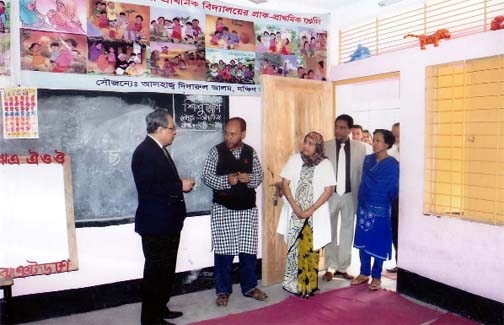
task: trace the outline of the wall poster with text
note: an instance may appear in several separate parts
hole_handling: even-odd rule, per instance
[[[38,122],[37,95],[37,89],[31,88],[12,88],[10,89],[6,89],[1,92],[2,108],[2,115],[3,135],[4,139],[31,139],[39,137]]]
[[[325,80],[327,56],[327,30],[329,23],[329,15],[316,15],[274,12],[236,6],[215,1],[183,0],[125,0],[121,1],[89,0],[19,0],[19,13],[20,27],[12,38],[19,39],[20,71],[19,85],[43,88],[73,89],[78,88],[119,91],[147,91],[233,95],[260,95],[260,75],[266,74],[297,78]]]

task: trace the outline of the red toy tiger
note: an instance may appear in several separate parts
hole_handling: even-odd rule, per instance
[[[428,35],[423,34],[419,35],[409,34],[405,35],[404,38],[411,37],[417,37],[419,40],[421,49],[424,50],[426,49],[425,45],[432,44],[436,47],[439,45],[439,40],[444,39],[450,39],[451,35],[448,29],[439,29],[441,30],[437,30],[434,34]]]
[[[504,15],[499,15],[501,16],[496,16],[491,22],[491,30],[495,30],[504,29]]]

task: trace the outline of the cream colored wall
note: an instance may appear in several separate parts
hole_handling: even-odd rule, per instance
[[[424,120],[425,98],[425,67],[430,65],[496,55],[504,53],[504,30],[478,34],[442,42],[437,49],[429,45],[425,51],[415,48],[373,57],[352,63],[333,66],[330,72],[329,80],[335,81],[396,71],[400,72],[401,169],[400,186],[399,266],[409,271],[442,283],[500,302],[504,302],[504,281],[487,281],[487,279],[500,279],[504,271],[504,262],[501,250],[504,245],[504,229],[500,227],[459,220],[454,218],[440,218],[423,215],[423,176],[424,164]],[[474,276],[484,274],[484,278]]]

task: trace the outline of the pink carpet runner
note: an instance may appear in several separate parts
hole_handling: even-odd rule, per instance
[[[390,325],[397,324],[406,325],[410,324],[416,325],[440,319],[443,313],[433,309],[415,303],[393,292],[382,289],[376,292],[370,292],[366,285],[362,285],[338,289],[319,294],[307,300],[295,296],[291,296],[279,303],[266,307],[251,311],[238,314],[231,314],[227,316],[194,323],[198,325],[229,325],[276,324],[301,325],[324,324],[359,324]]]
[[[429,324],[432,325],[469,325],[480,324],[469,319],[461,317],[462,316],[455,315],[451,313],[446,313],[439,318],[435,321]]]

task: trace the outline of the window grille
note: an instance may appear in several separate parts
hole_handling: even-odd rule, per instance
[[[504,224],[504,55],[426,67],[425,161],[424,180],[424,214],[454,216],[464,219],[498,225]]]
[[[339,63],[347,62],[359,44],[366,47],[370,50],[371,56],[399,50],[420,45],[416,38],[403,38],[407,34],[431,34],[440,29],[450,29],[451,39],[490,30],[490,23],[495,16],[504,15],[504,0],[438,0],[414,6],[399,12],[375,18],[339,32]]]

